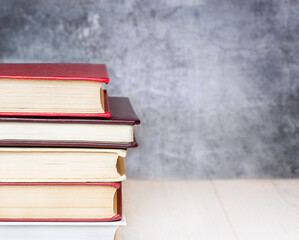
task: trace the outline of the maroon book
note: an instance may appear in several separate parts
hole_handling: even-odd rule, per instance
[[[118,97],[109,97],[109,101],[111,118],[81,118],[59,117],[12,117],[0,116],[0,146],[37,146],[60,147],[89,147],[112,148],[128,148],[137,147],[138,145],[134,137],[134,126],[141,123],[133,108],[128,98]]]

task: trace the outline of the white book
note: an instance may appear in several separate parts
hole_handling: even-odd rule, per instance
[[[0,222],[0,239],[19,240],[113,240],[117,229],[121,226],[125,226],[126,222],[124,216],[121,221],[109,222]]]

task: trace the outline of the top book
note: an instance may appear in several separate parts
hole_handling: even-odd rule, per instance
[[[58,116],[81,117],[110,117],[110,113],[107,106],[102,88],[103,83],[108,84],[109,78],[105,64],[63,64],[59,63],[53,64],[50,63],[42,64],[29,63],[31,64],[0,64],[0,116]]]

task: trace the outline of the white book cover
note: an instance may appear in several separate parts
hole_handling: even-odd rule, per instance
[[[119,226],[126,226],[126,221],[124,215],[122,221],[108,222],[0,222],[0,239],[19,240],[113,240],[116,232]]]

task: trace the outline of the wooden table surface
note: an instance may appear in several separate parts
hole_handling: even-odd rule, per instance
[[[147,181],[127,180],[124,184],[123,190],[124,194],[124,205],[128,225],[119,229],[115,238],[121,240],[155,240],[160,239],[183,240],[187,239],[198,240],[276,240],[299,240],[299,179],[291,180],[232,180],[200,181]]]

